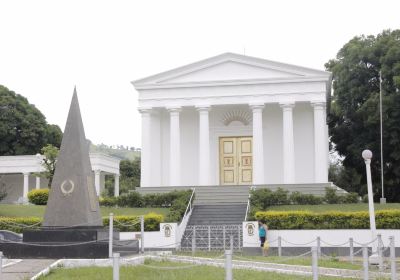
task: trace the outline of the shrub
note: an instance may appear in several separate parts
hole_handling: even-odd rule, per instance
[[[166,193],[156,194],[147,194],[143,196],[143,202],[145,207],[170,207],[174,204],[176,200],[182,198],[182,199],[186,199],[188,201],[192,192],[191,190],[179,191],[174,190],[174,191]]]
[[[292,204],[307,205],[315,205],[322,204],[323,200],[321,197],[318,197],[311,194],[304,194],[300,192],[296,191],[291,193],[289,198]]]
[[[180,197],[175,200],[170,208],[169,212],[167,215],[166,220],[169,222],[178,222],[181,220],[185,213],[190,197],[187,197],[183,196],[181,197]]]
[[[137,192],[133,191],[122,195],[117,198],[117,205],[121,207],[142,207],[143,205],[143,199],[141,195]]]
[[[37,205],[46,205],[48,200],[49,193],[49,189],[35,189],[28,192],[28,199],[30,203]]]
[[[359,212],[336,212],[314,213],[306,211],[287,211],[283,212],[273,211],[260,211],[255,214],[255,219],[264,221],[270,228],[279,230],[282,229],[369,229],[369,215],[367,211]],[[376,222],[377,228],[386,229],[400,229],[400,210],[384,210],[376,212]]]
[[[325,197],[325,202],[329,204],[336,204],[340,203],[340,198],[336,193],[336,189],[328,187],[324,189],[326,190]]]
[[[100,206],[111,207],[116,206],[117,204],[118,199],[115,197],[101,197],[100,196],[99,201]]]
[[[357,193],[351,192],[352,193],[348,193],[342,196],[340,196],[340,202],[345,204],[356,203],[360,203],[359,196]]]
[[[288,191],[281,189],[283,188],[279,188],[274,192],[269,189],[264,188],[262,189],[251,190],[251,204],[253,208],[260,209],[265,209],[269,207],[269,206],[290,204],[288,197]]]

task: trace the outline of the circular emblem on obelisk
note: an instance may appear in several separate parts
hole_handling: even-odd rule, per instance
[[[74,184],[72,180],[64,180],[61,185],[61,187],[60,187],[62,192],[64,196],[69,196],[74,190]]]

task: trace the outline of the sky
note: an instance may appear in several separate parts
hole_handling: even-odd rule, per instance
[[[227,52],[231,52],[323,70],[325,62],[334,58],[342,46],[356,35],[375,35],[386,29],[400,29],[400,0],[365,1],[359,0],[338,0],[334,1],[310,0],[252,0],[242,1],[204,0],[198,1],[186,0],[104,1],[98,0],[40,1],[0,0],[0,84],[24,96],[46,116],[48,122],[64,128],[74,87],[76,84],[87,139],[97,144],[119,145],[141,147],[141,126],[140,115],[137,110],[137,93],[130,82],[135,80]]]

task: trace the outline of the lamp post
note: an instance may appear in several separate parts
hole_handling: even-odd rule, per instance
[[[373,241],[377,236],[376,233],[375,215],[374,208],[373,194],[372,187],[371,170],[370,165],[372,156],[372,152],[369,150],[365,150],[362,152],[362,156],[364,159],[366,167],[367,183],[368,195],[369,213],[370,223],[371,235]],[[372,250],[372,254],[370,257],[370,264],[374,264],[378,262],[378,256],[376,252],[377,246],[376,247],[376,242],[371,243]]]

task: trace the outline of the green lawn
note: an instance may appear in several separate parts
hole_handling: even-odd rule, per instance
[[[271,206],[266,210],[281,211],[300,211],[298,210],[305,211],[317,212],[338,211],[350,212],[357,211],[368,211],[368,203],[359,203],[355,204],[334,204],[312,205],[293,205]],[[375,204],[375,210],[399,209],[400,209],[400,203],[390,203],[386,204]]]
[[[45,206],[31,205],[18,205],[4,204],[0,204],[0,216],[11,217],[38,217],[40,218],[44,216]],[[105,207],[101,207],[102,216],[108,216],[110,212],[115,214],[113,215],[141,215],[146,214],[150,212],[154,212],[165,216],[169,210],[166,208],[123,208]]]
[[[136,266],[123,266],[120,270],[120,279],[160,280],[219,280],[225,279],[225,273],[224,269],[205,265],[193,266],[189,264],[183,264],[164,261],[146,261],[146,265]],[[67,269],[63,268],[55,269],[47,276],[39,279],[59,280],[64,279],[74,280],[83,279],[93,280],[112,279],[112,269],[100,267],[86,267],[88,268]],[[249,270],[235,269],[233,273],[234,280],[263,280],[267,279],[282,280],[293,280],[298,279],[300,280],[311,279],[311,277],[305,277],[294,275],[281,274],[269,272],[261,272]],[[339,279],[331,277],[320,277],[319,279],[324,280]],[[178,267],[182,265],[182,268],[176,269],[171,269],[171,267]]]
[[[310,257],[302,257],[296,258],[286,257],[270,256],[266,257],[260,256],[251,256],[243,255],[240,253],[234,253],[234,259],[237,260],[250,261],[265,262],[287,264],[294,265],[298,265],[311,266],[312,262]],[[336,258],[322,258],[318,260],[319,266],[328,268],[349,269],[357,269],[357,270],[362,268],[361,264],[352,264],[346,261],[342,261]],[[207,257],[214,258],[222,255],[224,253],[221,251],[219,252],[196,252],[195,256],[200,257]],[[192,256],[191,252],[178,252],[177,255],[185,255]]]

